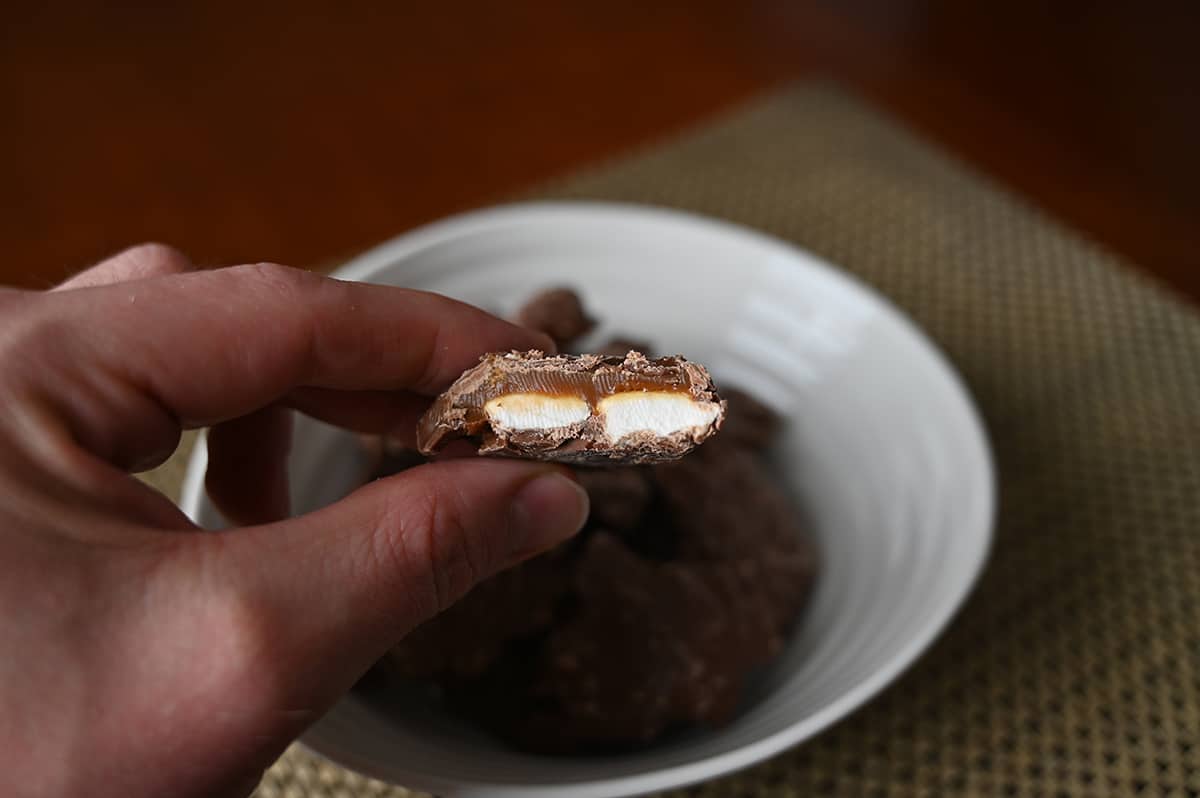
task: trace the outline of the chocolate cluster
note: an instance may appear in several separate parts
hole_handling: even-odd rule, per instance
[[[619,355],[549,355],[536,351],[488,353],[438,397],[418,423],[417,442],[420,453],[434,455],[449,441],[464,437],[477,438],[479,454],[545,460],[580,465],[624,465],[670,461],[682,457],[717,432],[724,419],[725,407],[704,367],[677,355],[652,359],[632,350]],[[679,412],[681,404],[694,416],[690,423],[672,430],[628,429],[614,437],[608,426],[620,408],[606,408],[606,403],[634,403],[639,421]],[[536,426],[521,428],[491,415],[511,401]]]
[[[769,408],[739,390],[722,388],[728,407],[722,431],[681,459],[668,463],[577,469],[578,478],[590,495],[593,510],[585,528],[574,540],[484,582],[443,613],[415,630],[379,664],[384,680],[425,680],[437,685],[446,704],[523,750],[546,753],[575,753],[640,748],[671,732],[697,724],[715,726],[730,720],[737,711],[747,678],[779,654],[807,599],[815,572],[815,556],[792,504],[776,482],[763,456],[781,422]],[[575,295],[560,289],[535,299],[518,316],[546,330],[585,332],[592,324]],[[375,475],[392,473],[422,460],[410,452],[385,451]],[[554,318],[556,308],[574,318]],[[608,351],[626,349],[624,340]]]

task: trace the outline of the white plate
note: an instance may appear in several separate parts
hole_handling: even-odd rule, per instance
[[[417,704],[397,719],[348,696],[304,735],[303,743],[334,761],[371,776],[446,796],[501,798],[624,796],[682,785],[740,769],[810,737],[853,710],[890,682],[928,646],[965,598],[987,556],[994,505],[993,471],[983,429],[963,386],[941,355],[903,315],[869,289],[804,251],[744,228],[691,215],[642,207],[587,203],[541,203],[509,206],[458,216],[399,237],[363,255],[336,273],[341,277],[438,291],[505,314],[540,287],[564,283],[578,288],[603,325],[593,336],[597,342],[616,332],[649,338],[659,352],[679,352],[710,366],[718,384],[738,385],[765,399],[792,420],[774,451],[780,474],[809,520],[823,564],[811,605],[779,662],[751,689],[745,710],[727,728],[690,735],[638,754],[585,758],[544,758],[510,751],[469,727]],[[334,499],[350,488],[361,472],[345,433],[303,419],[298,428],[291,470],[300,512]],[[202,446],[194,457],[185,487],[184,508],[199,523],[213,527],[221,522],[201,491],[205,458]]]

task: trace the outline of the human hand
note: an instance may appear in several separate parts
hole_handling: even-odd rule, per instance
[[[47,293],[0,290],[0,757],[0,795],[178,796],[247,795],[276,756],[406,632],[458,598],[478,581],[577,532],[587,514],[587,496],[561,470],[541,464],[463,459],[427,465],[365,486],[336,505],[287,521],[286,452],[289,408],[366,432],[412,430],[425,403],[485,351],[550,347],[547,339],[450,300],[421,292],[340,282],[270,264],[191,273],[185,258],[167,247],[148,245],[127,251]],[[200,532],[172,503],[127,474],[160,463],[175,449],[182,429],[210,425],[208,489],[216,505],[242,527],[219,533]]]

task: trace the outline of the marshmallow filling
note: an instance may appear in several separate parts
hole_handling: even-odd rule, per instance
[[[495,428],[511,431],[528,430],[549,430],[572,426],[586,421],[591,415],[591,409],[588,403],[580,397],[551,395],[535,393],[514,393],[500,396],[490,400],[484,406],[484,412],[490,424]]]
[[[633,391],[615,393],[599,400],[595,409],[605,436],[615,444],[631,434],[646,432],[663,437],[682,432],[706,430],[721,412],[718,404],[698,402],[687,393],[672,391]],[[500,396],[486,402],[483,409],[488,421],[494,428],[511,432],[530,430],[545,431],[575,426],[587,421],[593,414],[591,406],[582,397],[532,393],[513,393]]]
[[[705,429],[715,421],[721,410],[718,404],[696,402],[690,395],[681,392],[639,391],[613,394],[599,401],[596,411],[602,416],[605,433],[610,441],[617,442],[629,435],[640,432],[648,432],[664,437],[677,433]]]

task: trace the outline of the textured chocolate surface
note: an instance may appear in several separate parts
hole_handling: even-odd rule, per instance
[[[452,438],[475,437],[480,439],[479,453],[548,460],[578,464],[663,462],[681,457],[718,431],[726,409],[706,369],[679,356],[650,359],[632,350],[623,356],[583,355],[549,355],[536,351],[487,354],[439,397],[419,421],[417,441],[421,453],[432,454]],[[604,420],[596,408],[601,401],[613,395],[640,392],[678,393],[717,412],[712,423],[662,436],[646,430],[611,441],[605,433]],[[576,397],[586,402],[592,414],[582,421],[550,429],[507,430],[489,421],[484,406],[491,400],[514,394],[533,394],[554,397]]]
[[[648,469],[637,467],[581,469],[576,473],[580,483],[588,493],[591,503],[591,520],[604,527],[616,530],[626,530],[634,528],[643,516],[651,500],[652,484]]]
[[[574,341],[589,332],[595,326],[595,321],[588,316],[578,295],[568,288],[553,288],[542,292],[531,299],[517,312],[515,320],[519,325],[545,333],[551,337],[560,349],[567,347]]]
[[[430,679],[439,685],[448,705],[521,749],[554,754],[623,750],[642,747],[687,724],[720,725],[737,713],[746,677],[778,655],[807,599],[817,563],[794,508],[772,478],[761,454],[764,427],[778,423],[762,405],[736,390],[730,392],[729,416],[750,432],[716,438],[681,460],[654,465],[580,469],[576,474],[592,500],[592,513],[579,538],[484,582],[454,606],[410,634],[378,667],[382,679]],[[395,453],[386,463],[413,462],[411,454]]]
[[[637,749],[689,724],[720,725],[736,714],[747,677],[780,652],[807,599],[816,569],[816,558],[790,501],[773,479],[762,455],[782,423],[771,409],[737,388],[718,398],[707,370],[680,357],[648,359],[645,342],[616,338],[597,353],[570,357],[516,352],[487,355],[442,395],[421,422],[417,442],[427,455],[455,437],[477,437],[481,453],[541,457],[600,467],[579,468],[575,474],[591,499],[591,516],[578,538],[485,581],[454,606],[416,629],[381,662],[376,674],[385,679],[424,679],[437,684],[447,705],[524,750],[565,754]],[[622,391],[674,391],[720,407],[719,421],[701,436],[626,441],[621,452],[598,444],[596,415],[571,428],[528,434],[493,429],[483,409],[490,400],[513,393],[581,397],[594,409],[599,399]],[[577,297],[560,289],[540,295],[521,312],[526,325],[571,338],[569,318],[587,317]],[[385,448],[376,461],[386,471],[425,461],[421,454]],[[723,422],[729,430],[696,447]]]

